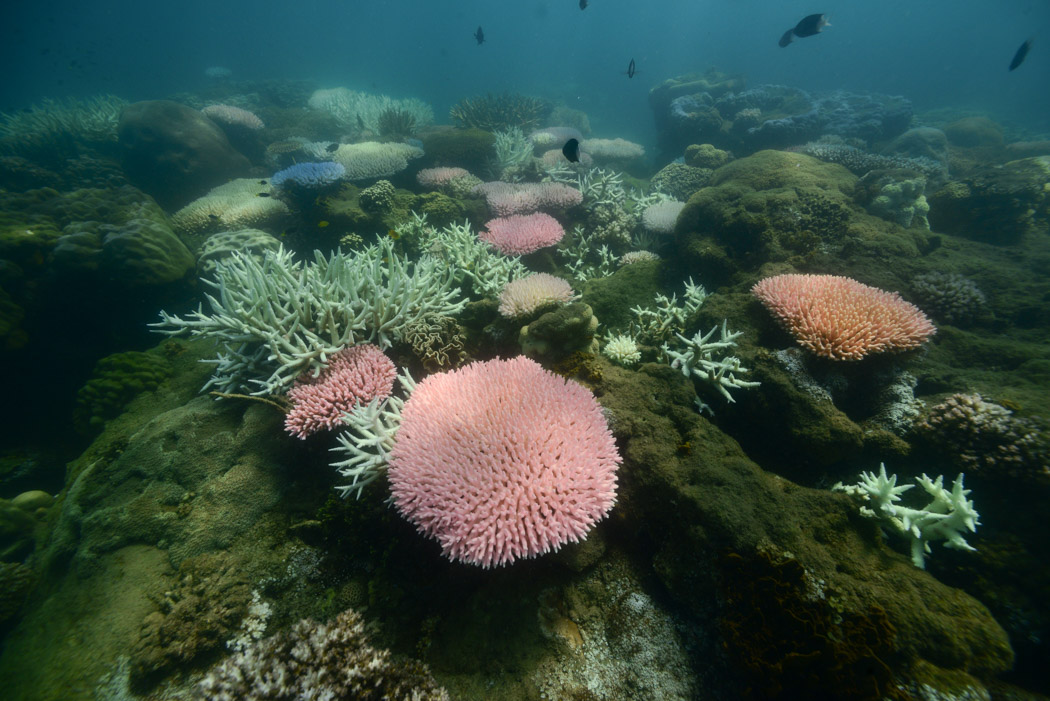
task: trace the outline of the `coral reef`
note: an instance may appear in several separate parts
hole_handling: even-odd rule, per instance
[[[314,190],[326,187],[338,182],[346,176],[346,169],[341,163],[329,162],[302,162],[293,165],[279,171],[270,178],[270,185],[276,188],[286,187],[287,188],[296,187],[308,190]]]
[[[243,699],[256,701],[307,698],[343,699],[411,699],[421,701],[449,701],[448,693],[434,681],[426,667],[418,662],[395,660],[388,651],[373,647],[365,629],[364,619],[353,610],[346,610],[326,624],[304,619],[293,625],[290,629],[255,643],[236,653],[211,670],[195,689],[199,697],[208,701],[231,701]]]
[[[1044,185],[1050,175],[1050,155],[1013,161],[1000,165],[982,165],[964,176],[949,183],[928,197],[930,208],[929,218],[932,229],[995,244],[1004,245],[1016,243],[1025,235],[1045,228],[1050,220],[1050,198]]]
[[[872,171],[863,176],[858,183],[858,192],[863,194],[859,199],[869,213],[907,228],[914,226],[929,230],[927,215],[929,207],[925,197],[926,179],[922,177],[910,177],[897,171]]]
[[[308,101],[310,108],[332,115],[341,127],[351,130],[356,136],[379,135],[383,132],[381,120],[385,114],[389,121],[392,110],[400,114],[399,122],[404,123],[406,116],[412,120],[412,130],[423,128],[433,122],[433,113],[431,107],[420,100],[413,98],[398,100],[382,95],[375,95],[339,87],[331,89],[320,89],[313,92]]]
[[[681,201],[687,201],[694,193],[707,185],[713,172],[709,169],[696,167],[680,163],[670,163],[659,171],[652,177],[651,182],[653,189]]]
[[[246,157],[234,149],[221,129],[200,112],[175,102],[159,100],[134,103],[125,107],[120,116],[118,138],[124,170],[131,182],[155,198],[161,205],[170,210],[180,207],[213,188],[231,179],[247,175],[250,165]]]
[[[765,148],[775,148],[804,143],[824,134],[861,139],[868,142],[889,140],[903,132],[909,125],[912,115],[911,104],[906,98],[871,94],[857,94],[839,90],[823,93],[810,93],[801,89],[777,85],[765,85],[736,92],[698,90],[694,92],[676,90],[673,98],[658,86],[650,94],[650,103],[660,130],[661,144],[666,152],[680,153],[690,144],[704,143],[746,154]],[[738,128],[733,121],[742,118],[746,124]],[[664,92],[662,99],[654,100],[656,91]]]

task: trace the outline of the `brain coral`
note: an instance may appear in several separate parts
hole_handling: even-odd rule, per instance
[[[868,354],[917,348],[937,330],[921,310],[901,298],[899,294],[883,291],[842,276],[786,274],[763,279],[752,287],[752,292],[801,345],[817,354],[836,360],[859,360]]]
[[[586,388],[549,372],[528,358],[477,362],[450,372],[432,375],[421,381],[406,401],[390,462],[389,478],[395,507],[423,533],[437,540],[448,558],[488,568],[559,549],[564,543],[581,539],[610,509],[615,501],[617,467],[621,460],[599,404]]]

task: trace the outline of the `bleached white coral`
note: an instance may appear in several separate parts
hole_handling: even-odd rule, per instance
[[[508,257],[494,253],[492,248],[480,240],[467,221],[462,224],[452,224],[439,230],[426,224],[425,216],[413,215],[414,219],[402,228],[402,236],[406,231],[419,238],[422,248],[427,251],[429,257],[436,259],[452,273],[456,282],[469,284],[475,293],[485,297],[497,297],[510,281],[526,276],[529,272],[517,257]]]
[[[332,160],[343,165],[346,170],[346,180],[360,180],[389,177],[398,173],[407,168],[409,160],[421,157],[424,152],[419,148],[408,144],[400,143],[363,142],[352,144],[341,144],[331,155]]]
[[[601,350],[605,355],[615,362],[623,366],[628,367],[637,363],[641,358],[641,354],[635,339],[625,334],[607,335],[605,347]]]
[[[197,233],[208,230],[215,231],[225,231],[251,228],[264,229],[270,224],[289,213],[287,206],[273,195],[273,189],[268,180],[246,178],[234,180],[212,189],[208,193],[185,206],[172,216],[174,228],[181,233]]]
[[[712,337],[719,329],[717,325],[705,335],[698,331],[692,338],[687,338],[679,333],[674,334],[684,345],[684,351],[675,350],[665,343],[661,348],[670,361],[671,366],[680,370],[687,377],[694,376],[713,384],[730,403],[735,401],[728,390],[732,388],[751,388],[759,386],[760,382],[744,380],[736,376],[750,371],[742,365],[740,359],[734,356],[715,357],[736,346],[736,340],[743,332],[729,332],[724,319],[721,329],[719,340],[713,342]]]
[[[924,474],[916,481],[932,499],[927,505],[918,509],[899,505],[902,493],[913,488],[915,484],[897,485],[897,475],[887,475],[884,463],[880,463],[880,473],[862,472],[857,485],[844,485],[840,482],[831,488],[836,491],[842,491],[861,500],[860,513],[865,516],[879,519],[887,526],[910,539],[912,564],[921,569],[925,569],[924,556],[932,552],[929,546],[930,541],[944,540],[946,548],[975,551],[961,535],[966,532],[975,532],[980,519],[972,501],[966,498],[972,490],[963,489],[963,473],[957,476],[950,491],[943,488],[943,475],[933,479]]]
[[[411,116],[417,129],[433,123],[433,111],[429,105],[417,98],[398,99],[351,90],[341,87],[337,88],[316,90],[309,99],[308,103],[311,108],[329,113],[345,128],[359,131],[364,130],[379,133],[379,117],[388,110],[399,110]]]
[[[452,271],[430,255],[413,264],[396,253],[391,240],[384,238],[379,243],[354,252],[336,252],[328,258],[316,250],[313,262],[296,263],[290,251],[265,252],[260,261],[250,255],[236,254],[216,264],[215,280],[204,280],[216,293],[206,295],[212,312],[205,314],[201,308],[181,319],[161,311],[162,321],[153,325],[160,332],[172,335],[187,333],[213,339],[225,350],[211,361],[217,368],[205,388],[215,385],[224,391],[236,391],[253,385],[259,388],[254,394],[279,393],[304,371],[319,372],[329,356],[350,345],[370,341],[384,348],[400,338],[406,326],[428,314],[455,315],[465,306]]]
[[[344,453],[347,458],[330,464],[340,475],[350,480],[349,484],[336,486],[343,499],[353,492],[359,499],[364,488],[382,474],[387,468],[397,432],[400,425],[402,408],[416,384],[406,369],[397,376],[404,395],[400,397],[392,395],[382,399],[374,399],[367,404],[357,404],[352,411],[344,414],[343,419],[346,428],[337,435],[338,446],[331,451]]]
[[[637,325],[642,336],[651,341],[658,341],[668,339],[672,333],[683,330],[688,320],[699,308],[708,297],[704,286],[695,284],[690,277],[686,282],[682,303],[678,303],[677,296],[673,294],[670,299],[661,293],[655,296],[656,307],[637,306],[631,309],[637,320]]]

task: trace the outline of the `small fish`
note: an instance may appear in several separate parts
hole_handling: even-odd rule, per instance
[[[1009,64],[1008,71],[1013,71],[1021,65],[1025,59],[1031,47],[1032,39],[1030,38],[1023,43],[1017,50]]]
[[[398,240],[400,238],[400,234],[394,229],[389,229],[388,233],[388,237],[389,237],[394,240]]]
[[[258,195],[256,196],[267,198],[271,197],[271,193],[267,192],[261,192],[256,194]]]
[[[636,71],[636,67],[635,60],[632,58],[629,63],[626,73],[629,79],[634,77]]]
[[[258,184],[263,185],[267,185],[269,184],[267,180],[260,180],[259,182],[258,180]]]
[[[484,33],[482,27],[479,25],[474,35],[478,45],[484,44],[485,38]]]
[[[566,159],[574,163],[579,162],[580,149],[580,145],[578,140],[574,138],[570,138],[565,144],[562,149],[562,152]]]
[[[330,153],[337,151],[340,145],[339,143],[334,142],[326,146],[325,150]]]
[[[579,6],[581,10],[585,10],[587,8],[588,4],[588,0],[579,0]]]
[[[208,217],[213,220],[219,220],[220,218],[218,215],[214,214],[209,214]]]
[[[802,38],[812,36],[819,33],[827,26],[831,26],[827,18],[827,15],[818,13],[807,16],[800,21],[794,28],[790,29],[783,34],[779,42],[779,47],[786,47],[791,43],[794,37]]]
[[[317,223],[318,228],[324,228],[328,227],[330,223],[328,221],[322,220]]]

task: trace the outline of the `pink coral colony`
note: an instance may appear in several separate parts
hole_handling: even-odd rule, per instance
[[[616,470],[621,460],[600,406],[587,388],[547,371],[531,359],[521,356],[512,359],[477,362],[450,372],[432,375],[420,382],[405,404],[390,463],[389,476],[395,507],[423,533],[437,540],[448,558],[488,568],[545,553],[582,538],[613,506],[616,489]]]

